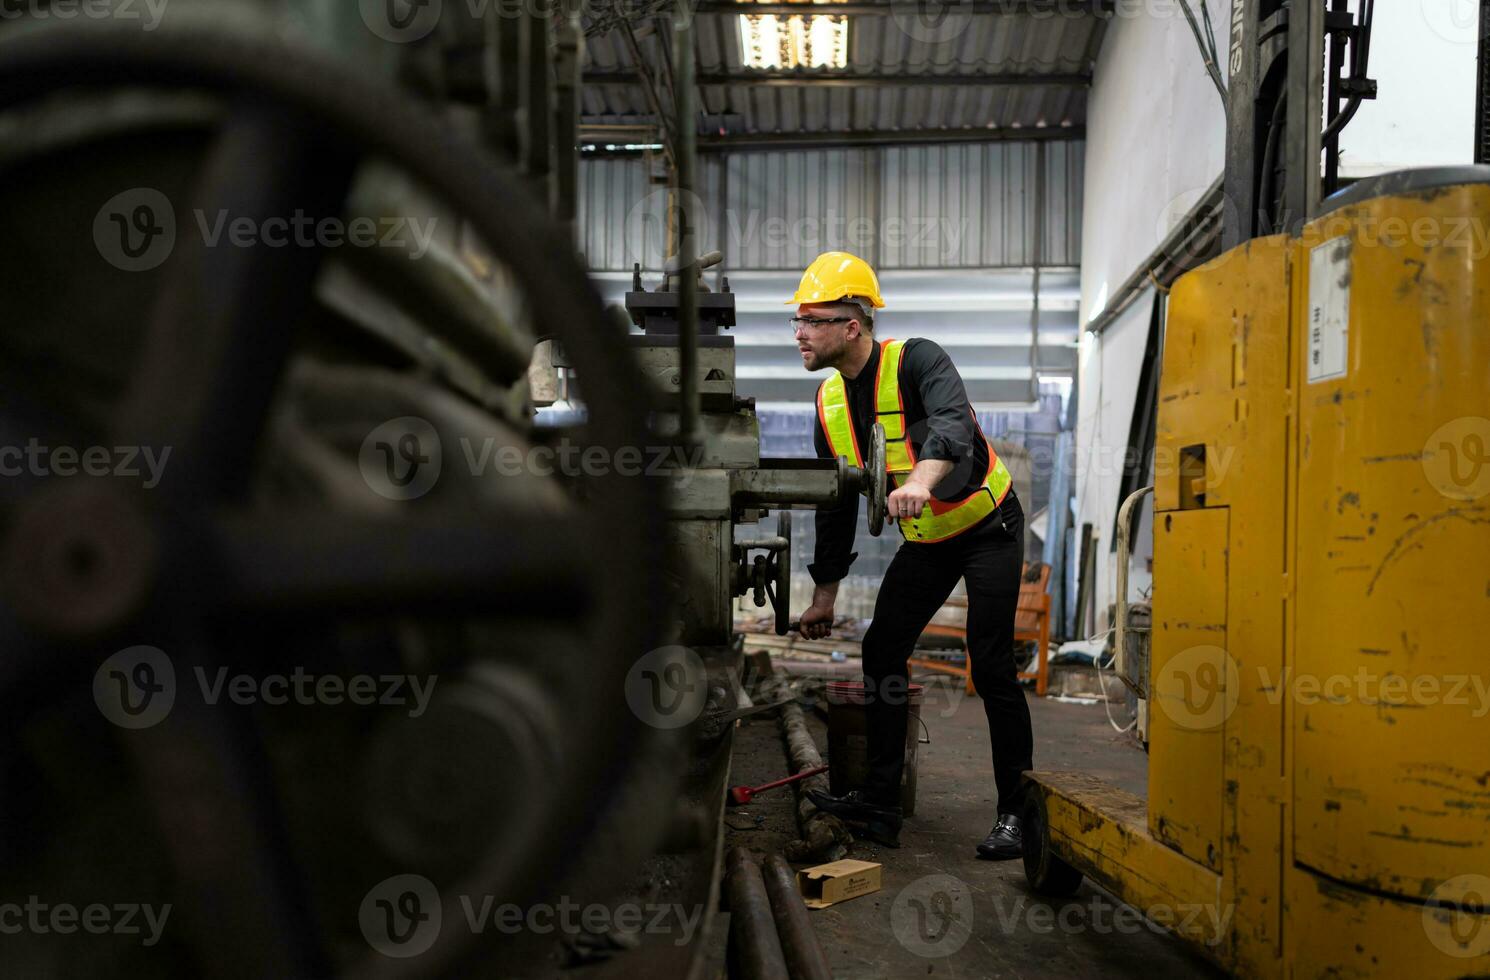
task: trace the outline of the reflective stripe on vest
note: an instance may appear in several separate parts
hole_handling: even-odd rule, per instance
[[[989,468],[981,486],[962,500],[945,502],[932,498],[919,517],[896,521],[906,541],[929,543],[949,539],[979,523],[997,509],[1007,495],[1013,480],[992,446],[988,444]],[[899,373],[906,342],[887,340],[882,343],[875,397],[877,419],[886,430],[886,469],[894,487],[901,486],[917,461],[906,426],[903,396],[899,386]],[[818,389],[817,404],[820,423],[834,455],[845,458],[854,465],[863,468],[863,458],[853,426],[843,378],[836,370]]]

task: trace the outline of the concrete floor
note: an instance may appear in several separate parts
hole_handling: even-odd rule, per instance
[[[1086,882],[1074,898],[1052,902],[1028,892],[1021,862],[978,861],[973,846],[989,831],[996,805],[985,716],[978,698],[961,698],[953,688],[931,690],[923,714],[932,743],[921,745],[916,815],[906,821],[899,850],[857,843],[848,856],[883,863],[882,891],[810,914],[835,977],[871,980],[882,978],[1049,978],[1221,976],[1208,963],[1120,907],[1106,892]],[[1130,791],[1144,794],[1146,758],[1136,741],[1111,729],[1101,706],[1065,703],[1030,697],[1038,768],[1089,770]],[[775,791],[727,814],[728,843],[771,854],[796,835],[790,790]],[[786,774],[786,763],[775,719],[752,719],[738,730],[730,783],[756,785]],[[820,749],[826,754],[826,725],[809,712]]]

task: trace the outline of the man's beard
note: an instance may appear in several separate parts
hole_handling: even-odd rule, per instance
[[[815,347],[812,352],[814,359],[810,371],[830,370],[839,368],[849,349],[848,341],[840,337],[837,345],[831,349],[826,349]]]

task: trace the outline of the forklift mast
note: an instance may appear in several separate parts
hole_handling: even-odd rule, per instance
[[[1226,201],[1222,245],[1223,252],[1253,238],[1297,229],[1319,214],[1320,202],[1338,189],[1339,136],[1364,100],[1376,98],[1376,83],[1367,76],[1374,0],[1358,0],[1353,13],[1345,0],[1234,0],[1228,34],[1228,119],[1224,190]],[[1327,103],[1331,117],[1323,119]]]

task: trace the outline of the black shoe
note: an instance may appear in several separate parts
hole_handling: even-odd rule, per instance
[[[817,790],[808,790],[807,795],[818,808],[849,823],[856,836],[863,836],[890,848],[899,848],[898,834],[903,822],[901,807],[882,806],[867,801],[859,790],[853,790],[839,797]]]
[[[1012,815],[1001,815],[998,821],[984,841],[977,846],[977,853],[980,858],[988,860],[1005,860],[1021,858],[1023,854],[1023,841],[1020,817]]]

